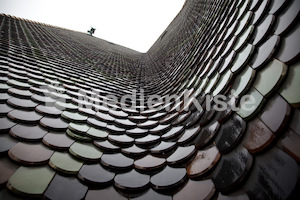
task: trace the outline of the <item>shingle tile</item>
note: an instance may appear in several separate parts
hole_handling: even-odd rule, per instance
[[[40,165],[48,163],[48,161],[54,152],[50,150],[41,144],[37,144],[25,143],[19,142],[10,149],[8,153],[9,157],[19,163],[26,165]]]
[[[191,200],[204,199],[209,199],[213,197],[216,190],[213,182],[211,181],[213,180],[207,179],[209,180],[197,181],[189,180],[182,190],[175,194],[173,198],[175,200],[187,199]]]
[[[73,200],[78,199],[78,200],[84,198],[85,195],[88,189],[88,187],[84,185],[75,178],[73,177],[66,177],[56,174],[44,194],[45,197],[49,199],[75,199]]]
[[[218,149],[214,146],[205,150],[199,151],[197,153],[195,157],[192,161],[187,167],[187,174],[192,178],[198,177],[203,175],[206,173],[214,167],[215,167],[219,160],[221,156],[221,155]]]
[[[51,181],[55,174],[54,171],[50,170],[50,168],[46,166],[40,167],[25,167],[21,166],[10,178],[8,181],[7,186],[11,191],[20,195],[24,195],[32,197],[41,197]],[[40,178],[35,178],[38,177]]]
[[[90,161],[96,161],[100,159],[103,153],[102,151],[101,151],[92,144],[88,143],[84,143],[76,142],[70,146],[69,152],[74,156],[80,159]]]
[[[99,164],[86,164],[82,166],[78,174],[78,178],[85,182],[92,184],[99,185],[106,185],[112,182],[115,176],[115,173],[109,171],[104,168]]]
[[[150,180],[150,176],[148,175],[142,174],[133,169],[129,172],[124,173],[116,175],[114,179],[115,185],[117,187],[121,189],[136,190],[138,190],[146,188]]]
[[[14,137],[15,137],[21,140],[34,141],[42,140],[42,139],[45,135],[47,132],[48,131],[44,129],[39,126],[35,125],[34,127],[33,125],[17,124],[17,125],[11,128],[9,133]]]
[[[296,173],[298,173],[298,166],[296,162],[289,156],[285,153],[275,147],[270,150],[260,155],[256,156],[256,162],[252,165],[254,165],[249,177],[244,187],[248,195],[251,199],[260,198],[276,198],[287,199],[295,188],[296,187],[297,179]]]
[[[155,189],[165,189],[177,187],[185,181],[187,176],[185,168],[174,168],[167,166],[165,169],[160,172],[156,174],[151,177],[150,181],[152,185]]]

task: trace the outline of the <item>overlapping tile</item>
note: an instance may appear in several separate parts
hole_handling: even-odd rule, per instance
[[[160,199],[203,198],[223,199],[234,198],[255,199],[264,198],[297,199],[296,181],[299,177],[298,173],[299,149],[297,145],[299,140],[299,93],[298,89],[299,41],[299,4],[297,0],[253,1],[209,1],[187,0],[182,10],[154,45],[144,54],[83,34],[5,15],[0,15],[0,103],[0,153],[1,187],[0,198],[45,198],[96,199],[103,196],[107,199]],[[213,100],[220,95],[225,95],[225,110],[219,110],[222,106]],[[136,100],[129,98],[121,103],[122,96],[131,94],[136,91]],[[155,95],[153,107],[145,105]],[[108,98],[108,94],[117,96],[115,102]],[[193,101],[202,105],[202,109],[193,105]],[[173,100],[167,98],[177,94]],[[249,110],[246,105],[254,106]],[[38,175],[40,180],[33,179]]]

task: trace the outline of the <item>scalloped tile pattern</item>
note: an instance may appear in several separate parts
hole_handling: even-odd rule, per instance
[[[187,0],[181,10],[164,32],[145,54],[78,32],[1,14],[0,21],[0,199],[98,199],[102,196],[106,199],[236,199],[299,199],[299,144],[300,130],[299,115],[300,96],[299,87],[300,81],[299,14],[299,0],[204,0]],[[221,100],[219,95],[224,95],[226,108],[221,110],[224,105],[214,100]],[[146,103],[148,99],[154,100],[151,105]]]

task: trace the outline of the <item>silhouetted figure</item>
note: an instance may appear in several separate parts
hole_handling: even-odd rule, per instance
[[[88,32],[91,37],[92,35],[92,33],[93,35],[96,29],[92,27],[91,28],[91,29],[86,32]]]

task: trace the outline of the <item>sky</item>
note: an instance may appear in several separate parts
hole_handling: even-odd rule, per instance
[[[65,28],[81,32],[85,32],[92,27],[96,28],[94,36],[145,53],[163,32],[181,9],[186,0],[0,0],[0,13],[8,14],[14,16]]]

